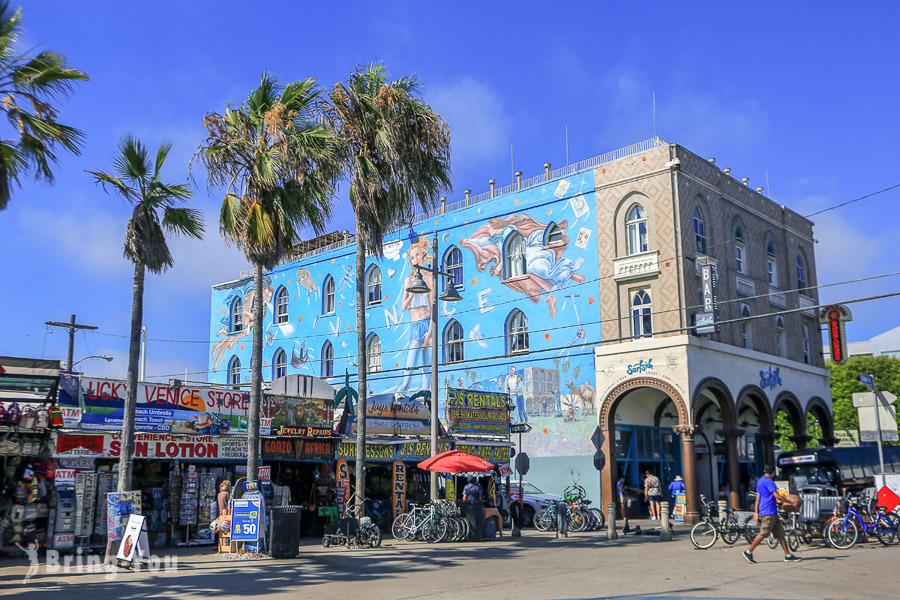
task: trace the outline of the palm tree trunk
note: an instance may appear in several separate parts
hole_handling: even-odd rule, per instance
[[[133,300],[127,374],[127,385],[122,428],[123,439],[119,459],[119,475],[117,485],[117,492],[131,491],[132,477],[135,446],[135,416],[138,392],[138,375],[140,342],[143,312],[143,300],[145,273],[145,268],[142,262],[135,262],[133,289]]]
[[[262,390],[262,361],[264,301],[263,294],[263,269],[261,264],[256,264],[254,271],[253,318],[251,373],[251,384],[249,418],[247,477],[250,481],[256,480],[258,476],[260,437],[260,414]]]
[[[358,349],[357,362],[358,376],[357,433],[356,464],[356,485],[357,503],[361,505],[359,515],[365,515],[363,501],[365,497],[366,471],[366,422],[367,400],[367,384],[366,319],[365,315],[366,301],[365,260],[366,254],[364,241],[357,231],[356,272],[356,298]]]

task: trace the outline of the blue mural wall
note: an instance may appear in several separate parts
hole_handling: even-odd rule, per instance
[[[446,271],[461,257],[461,272],[456,271],[462,302],[439,302],[439,343],[451,329],[462,330],[464,361],[440,365],[440,388],[471,388],[510,393],[516,407],[511,420],[530,422],[534,428],[526,445],[531,456],[585,455],[594,452],[589,440],[596,423],[592,350],[600,338],[600,315],[595,300],[598,283],[595,204],[592,171],[585,171],[443,214],[392,235],[385,243],[385,258],[371,261],[367,269],[379,268],[382,285],[369,287],[366,309],[368,336],[377,336],[381,346],[381,370],[368,376],[371,393],[407,392],[430,388],[431,341],[430,318],[431,294],[411,294],[406,289],[415,273],[414,264],[429,265],[434,256],[433,233],[438,231],[438,259]],[[264,379],[273,379],[279,351],[284,353],[288,372],[323,376],[333,384],[342,384],[347,369],[353,382],[357,359],[354,244],[287,264],[267,274],[265,290]],[[252,278],[212,288],[210,382],[228,383],[229,368],[240,362],[243,382],[250,378]],[[522,338],[510,339],[504,332],[518,310],[527,318],[528,352],[515,353]],[[515,235],[521,236],[526,274],[504,259]],[[278,298],[287,293],[288,322],[275,324]],[[244,329],[232,331],[236,314]],[[329,290],[334,289],[332,308]]]

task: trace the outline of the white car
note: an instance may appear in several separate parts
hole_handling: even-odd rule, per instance
[[[558,495],[545,493],[536,486],[524,480],[522,486],[524,489],[524,504],[523,525],[532,527],[535,514],[547,507],[553,502],[562,500],[562,497]],[[510,486],[514,492],[519,488],[518,480],[510,480]],[[508,495],[504,493],[504,501],[508,501]]]

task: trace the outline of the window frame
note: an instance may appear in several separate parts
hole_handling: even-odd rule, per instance
[[[463,255],[461,250],[455,245],[451,245],[444,254],[444,258],[442,262],[444,272],[449,273],[452,278],[441,277],[442,285],[442,290],[446,292],[448,279],[451,279],[456,289],[460,291],[464,289],[463,280],[464,275],[463,268]],[[458,262],[451,262],[451,258],[455,259],[458,258]]]
[[[275,309],[273,317],[273,320],[276,325],[281,325],[289,322],[289,293],[286,287],[281,285],[275,295]]]
[[[514,309],[508,316],[505,323],[506,354],[509,356],[527,354],[530,350],[530,338],[527,315],[519,309]],[[518,322],[521,326],[515,326]]]
[[[747,264],[746,247],[743,232],[741,227],[737,227],[735,231],[735,264],[737,273],[744,275],[747,275]]]
[[[367,372],[370,373],[381,371],[382,367],[382,346],[380,338],[377,334],[371,333],[366,342],[367,364]],[[377,344],[377,353],[375,347]]]
[[[326,340],[323,345],[320,363],[321,378],[329,377],[333,377],[334,371],[334,347],[330,340]]]
[[[746,349],[753,350],[753,342],[752,321],[749,320],[745,321],[741,321],[740,324],[741,347]],[[740,303],[740,315],[742,319],[752,317],[752,312],[748,303]]]
[[[443,363],[448,364],[461,363],[465,361],[465,349],[464,351],[465,337],[464,330],[460,322],[455,319],[451,319],[444,328],[443,337]],[[458,337],[451,337],[454,333],[458,333]]]
[[[804,364],[811,365],[811,344],[810,329],[808,323],[803,323],[801,326],[801,346]]]
[[[322,314],[326,315],[335,313],[336,300],[335,295],[335,280],[331,275],[327,275],[322,285]]]
[[[628,256],[643,253],[649,251],[649,227],[647,213],[642,204],[636,203],[629,210],[626,216],[625,227],[626,225],[626,252]],[[639,211],[638,215],[632,218],[632,214],[636,211]],[[641,226],[643,226],[643,232],[641,232]],[[638,246],[635,250],[635,242]]]
[[[278,348],[273,356],[272,363],[272,370],[273,380],[278,379],[287,375],[287,356],[286,351],[282,348]]]
[[[235,354],[229,361],[228,366],[228,385],[233,386],[239,386],[241,383],[241,376],[242,366],[240,358]]]
[[[528,273],[526,254],[527,248],[526,241],[523,235],[516,230],[506,237],[503,243],[503,271],[504,279],[511,279],[524,276]],[[519,264],[521,264],[521,272],[513,273],[513,267]],[[515,242],[516,248],[512,248]]]
[[[806,275],[806,264],[801,254],[797,254],[795,265],[795,273],[797,281],[797,288],[799,293],[805,295],[808,290],[808,285]]]
[[[779,357],[786,357],[786,344],[785,325],[783,317],[780,315],[776,317],[775,329],[776,331],[776,349]]]
[[[243,315],[244,301],[242,297],[238,295],[232,302],[230,309],[230,315],[229,324],[230,332],[233,333],[243,331]]]
[[[705,224],[705,220],[699,206],[696,206],[693,215],[693,228],[695,240],[695,249],[698,254],[705,256],[707,256],[708,242]]]
[[[766,246],[767,274],[769,286],[770,285],[778,289],[778,286],[777,250],[773,242],[769,239]]]
[[[652,306],[652,297],[649,288],[642,288],[637,290],[633,290],[630,295],[631,300],[630,307],[632,337],[634,340],[649,339],[653,338]],[[642,300],[639,304],[635,302],[640,297],[646,298],[646,302]],[[647,332],[648,324],[649,322],[649,332]]]
[[[562,244],[564,243],[564,234],[562,228],[560,228],[557,222],[551,221],[545,228],[542,239],[542,243],[544,247],[550,247]],[[550,238],[557,236],[558,234],[558,239],[554,240]]]
[[[366,306],[379,305],[382,301],[382,281],[381,270],[378,265],[371,265],[366,273]],[[377,291],[377,294],[372,294]]]

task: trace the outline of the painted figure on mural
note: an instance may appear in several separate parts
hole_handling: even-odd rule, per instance
[[[296,281],[299,294],[305,291],[308,303],[309,305],[309,297],[314,294],[318,299],[319,288],[309,270],[301,267],[296,270]]]
[[[490,275],[503,278],[503,246],[512,232],[518,232],[525,240],[525,276],[503,280],[504,285],[526,295],[536,305],[540,300],[548,303],[551,318],[557,314],[555,293],[570,279],[579,283],[584,282],[585,277],[575,272],[584,264],[583,256],[573,260],[562,255],[568,247],[569,238],[564,234],[568,224],[566,220],[555,223],[559,229],[556,238],[545,240],[548,224],[540,222],[523,213],[502,218],[495,217],[479,228],[468,239],[460,239],[460,244],[474,254],[478,271],[483,272],[489,268]]]
[[[213,363],[213,371],[217,371],[217,365],[223,358],[225,353],[235,347],[240,339],[248,335],[254,324],[254,319],[252,310],[254,293],[253,284],[249,284],[243,287],[232,290],[223,301],[223,315],[221,319],[222,326],[217,332],[218,337],[224,336],[213,348],[211,359]],[[268,309],[268,305],[274,295],[273,281],[266,274],[263,279],[263,319]],[[241,325],[241,331],[231,332],[232,322],[232,316],[231,312],[234,302],[240,298],[242,302]]]
[[[431,366],[431,306],[434,292],[431,279],[427,274],[422,278],[429,289],[428,293],[412,293],[407,290],[418,271],[415,266],[425,267],[433,258],[430,252],[430,241],[423,238],[411,244],[408,253],[409,265],[413,268],[403,284],[401,300],[401,310],[410,314],[410,339],[406,347],[406,371],[401,382],[394,391],[405,392],[430,389],[430,370],[425,368]],[[417,377],[421,380],[418,386],[413,383]],[[413,372],[422,367],[420,375]]]
[[[524,396],[525,388],[521,374],[517,373],[516,366],[511,366],[510,370],[505,382],[505,389],[511,400],[515,405],[517,420],[516,422],[523,423],[528,421],[527,411],[525,409],[525,401]]]

